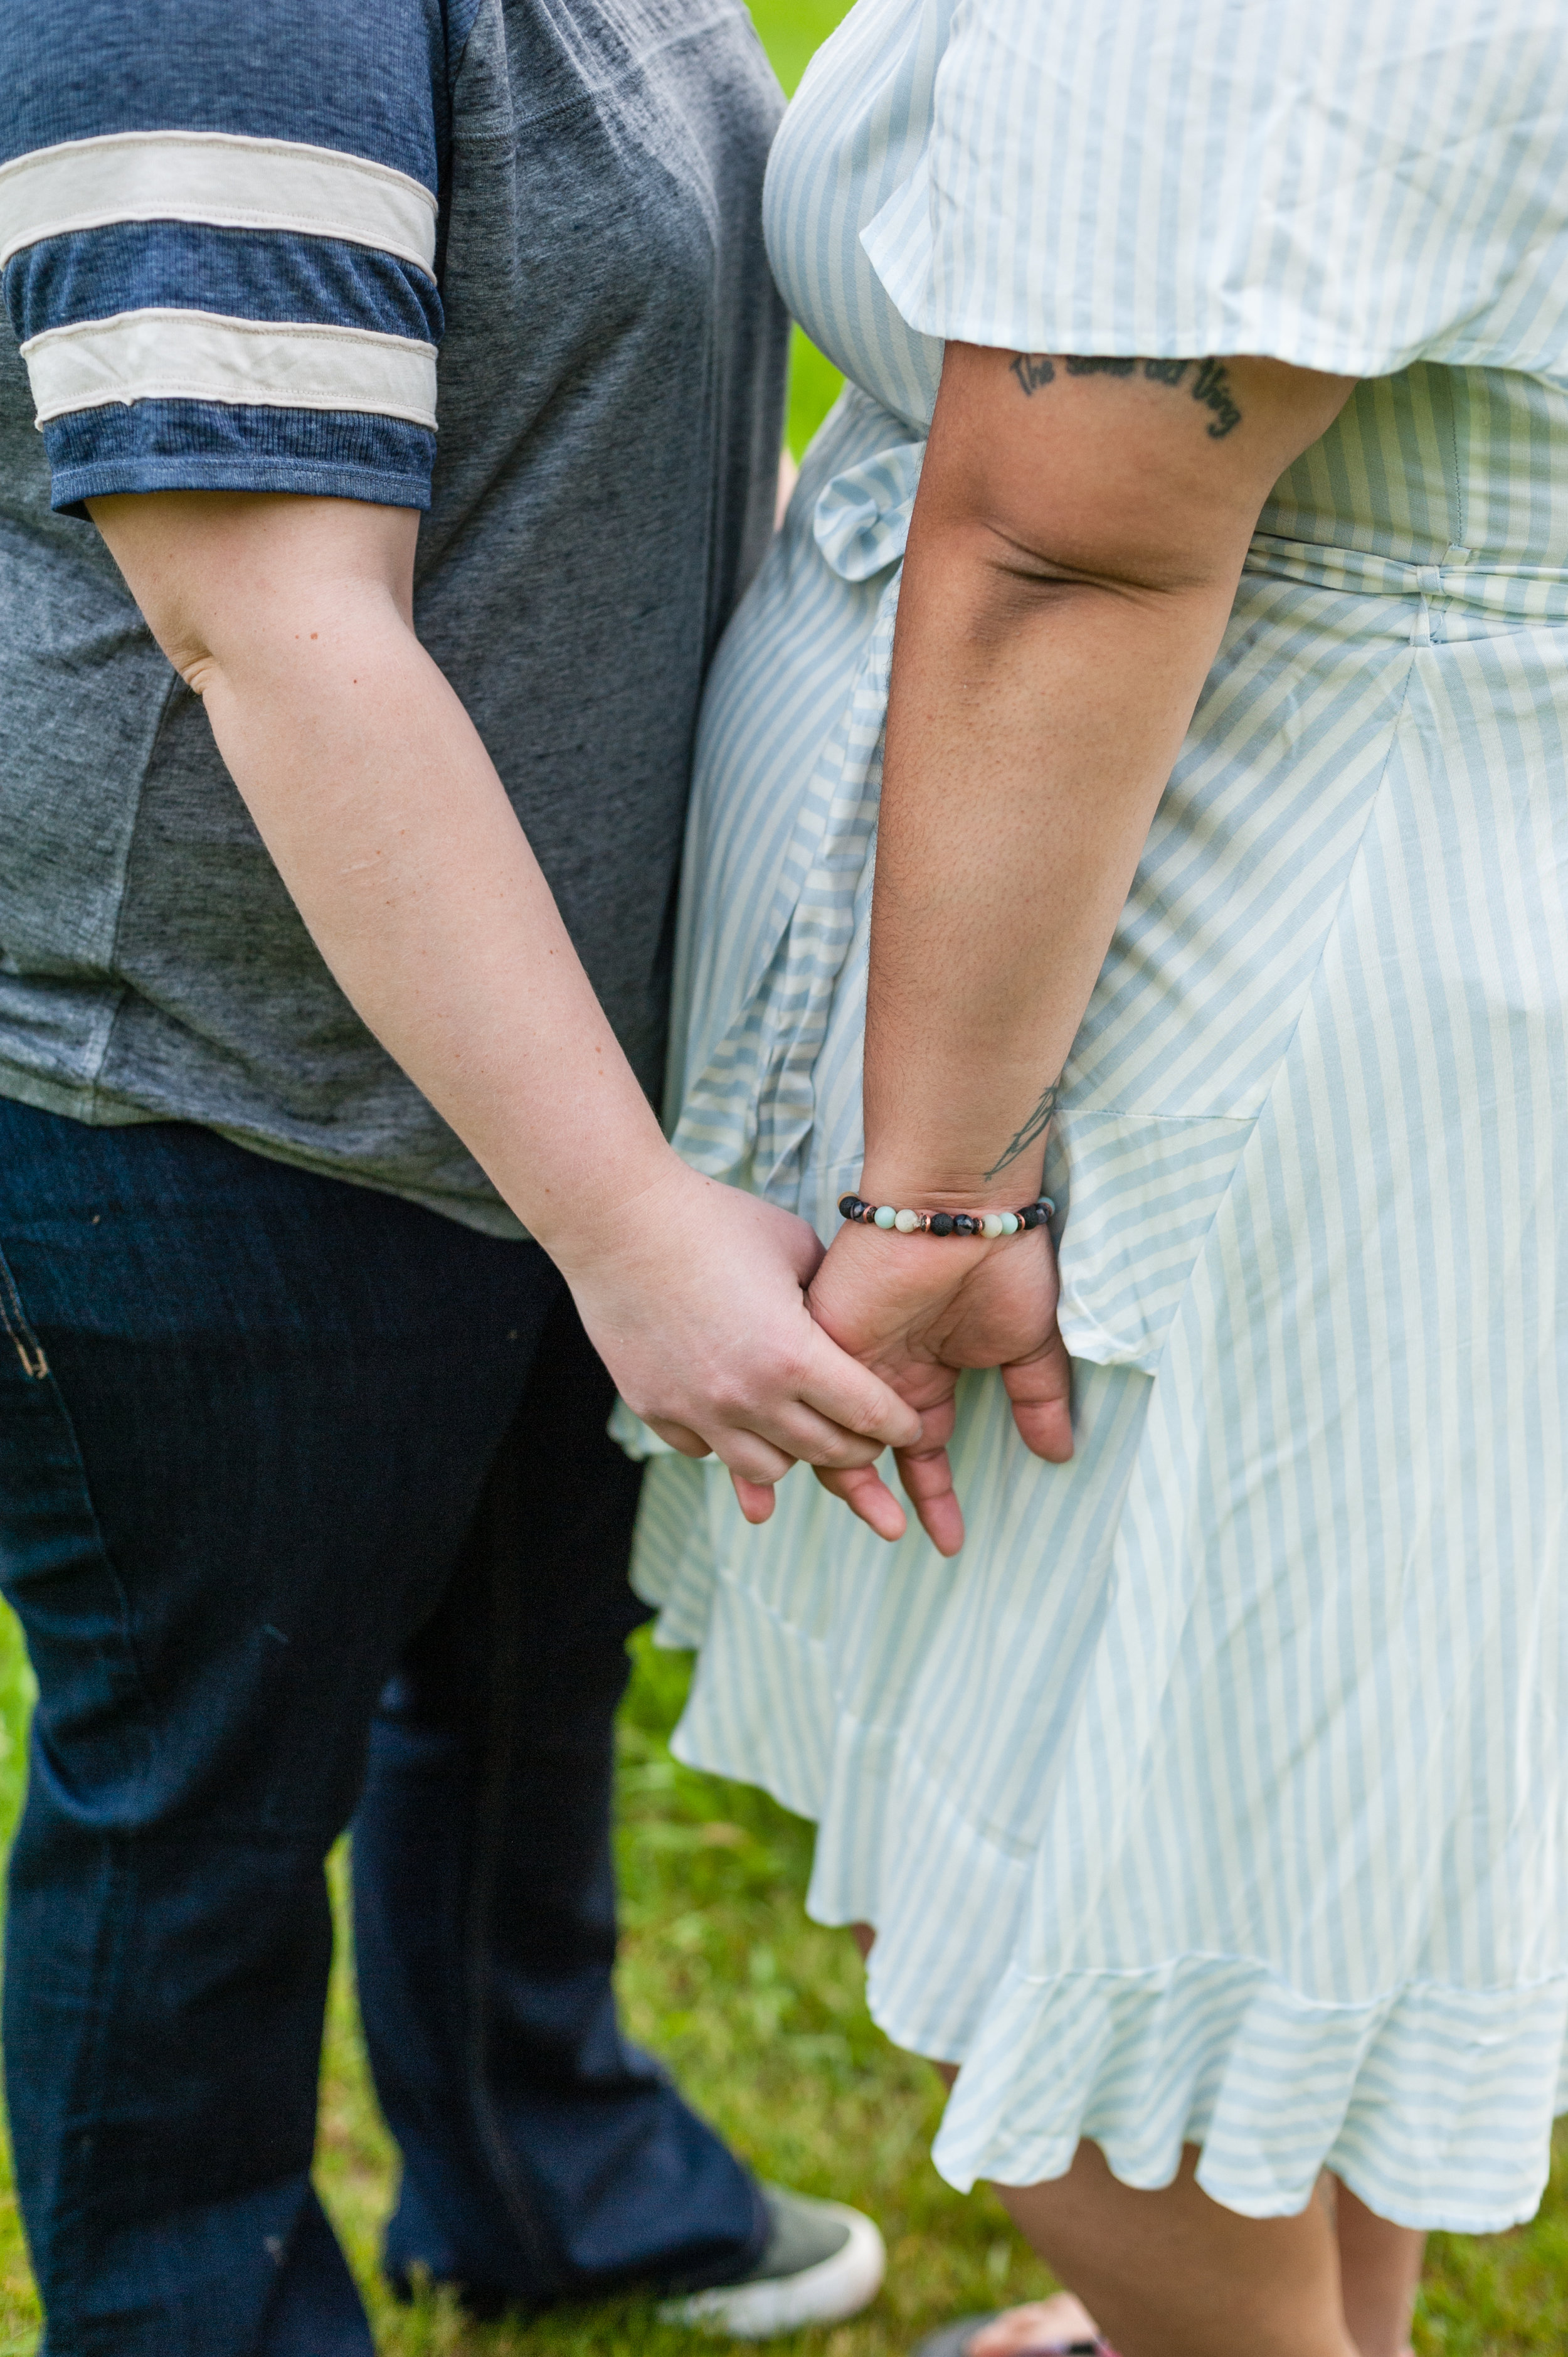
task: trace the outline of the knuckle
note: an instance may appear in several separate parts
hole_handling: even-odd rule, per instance
[[[712,1413],[725,1424],[746,1424],[757,1405],[753,1389],[737,1372],[725,1371],[711,1377],[705,1388]]]

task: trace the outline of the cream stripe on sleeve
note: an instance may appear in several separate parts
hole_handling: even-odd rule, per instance
[[[434,276],[437,202],[428,189],[409,175],[358,156],[300,143],[221,134],[169,131],[105,135],[37,150],[0,167],[0,268],[23,248],[47,238],[128,221],[159,220],[336,238],[386,252]]]
[[[194,309],[146,308],[47,330],[19,347],[29,371],[39,426],[66,413],[139,400],[189,400],[310,409],[369,411],[435,429],[436,350],[427,342],[364,329],[249,320]]]

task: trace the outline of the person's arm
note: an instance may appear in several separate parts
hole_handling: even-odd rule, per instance
[[[971,1211],[1017,1207],[1037,1192],[1056,1088],[1202,685],[1219,647],[1259,510],[1283,469],[1328,426],[1351,382],[1267,361],[1079,362],[950,344],[904,565],[894,654],[874,898],[865,1057],[864,1197],[882,1204]],[[1047,1458],[1071,1454],[1067,1361],[1055,1329],[1056,1272],[1045,1231],[988,1243],[890,1235],[857,1224],[835,1240],[811,1297],[827,1329],[930,1411],[922,1453],[903,1469],[932,1536],[950,1552],[962,1534],[943,1456],[930,1446],[945,1431],[955,1367],[1003,1365],[1023,1438]],[[865,1491],[875,1474],[829,1477],[841,1494]]]
[[[240,493],[166,492],[92,500],[91,513],[163,649],[205,705],[220,750],[323,955],[355,1008],[467,1145],[569,1281],[590,1334],[631,1407],[685,1454],[718,1453],[753,1520],[766,1518],[773,1483],[795,1458],[842,1466],[867,1463],[886,1442],[915,1437],[917,1415],[812,1323],[802,1297],[821,1249],[805,1222],[690,1170],[671,1151],[599,1006],[500,782],[462,705],[413,632],[410,589],[418,514],[350,500]]]

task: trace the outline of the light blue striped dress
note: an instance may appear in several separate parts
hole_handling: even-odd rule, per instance
[[[1163,2185],[1193,2139],[1208,2191],[1250,2215],[1298,2210],[1325,2163],[1385,2217],[1414,2226],[1497,2230],[1532,2212],[1545,2179],[1568,2021],[1564,1449],[1568,1306],[1568,58],[1559,0],[864,0],[814,62],[779,138],[768,188],[769,247],[789,305],[852,382],[808,454],[785,530],[723,646],[703,720],[681,939],[672,1103],[685,1156],[835,1229],[834,1199],[860,1175],[859,1069],[880,744],[900,557],[945,336],[1023,350],[1166,357],[1252,351],[1369,379],[1266,508],[1216,662],[1069,1065],[1046,1178],[1059,1204],[1064,1329],[1076,1361],[1077,1457],[1054,1469],[1022,1449],[994,1376],[964,1378],[954,1460],[971,1536],[952,1565],[914,1535],[888,1549],[797,1472],[765,1530],[744,1525],[717,1471],[663,1456],[651,1467],[637,1571],[668,1641],[702,1647],[682,1756],[761,1783],[819,1823],[812,1910],[875,1923],[872,2007],[899,2043],[963,2063],[936,2151],[952,2182],[1047,2179],[1090,2136],[1130,2184]]]

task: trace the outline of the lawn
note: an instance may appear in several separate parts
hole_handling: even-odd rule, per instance
[[[988,2193],[960,2199],[940,2181],[926,2158],[940,2100],[927,2069],[887,2046],[865,2015],[858,1962],[847,1936],[811,1925],[802,1912],[811,1830],[755,1792],[696,1775],[671,1760],[666,1740],[684,1692],[686,1664],[638,1641],[636,1673],[621,1730],[622,1995],[632,2032],[669,2061],[686,2088],[766,2177],[854,2200],[880,2220],[890,2251],[888,2287],[861,2320],[774,2345],[780,2357],[896,2357],[923,2330],[958,2313],[1037,2293],[1049,2282]],[[438,2298],[400,2310],[382,2295],[376,2272],[377,2233],[390,2203],[396,2161],[369,2089],[346,1936],[340,1938],[322,2083],[318,2181],[364,2287],[385,2357],[698,2357],[706,2342],[658,2322],[644,2301],[557,2312],[534,2323],[471,2328]],[[1422,2357],[1559,2357],[1568,2347],[1568,2142],[1544,2206],[1533,2226],[1487,2243],[1438,2238],[1416,2332]],[[0,1617],[0,1836],[8,1836],[21,1791],[29,1680],[14,1623]],[[33,2351],[38,2318],[7,2177],[0,2181],[0,2357]],[[834,0],[760,0],[756,17],[788,87],[842,12]],[[834,371],[797,335],[789,437],[799,452],[837,389]]]

